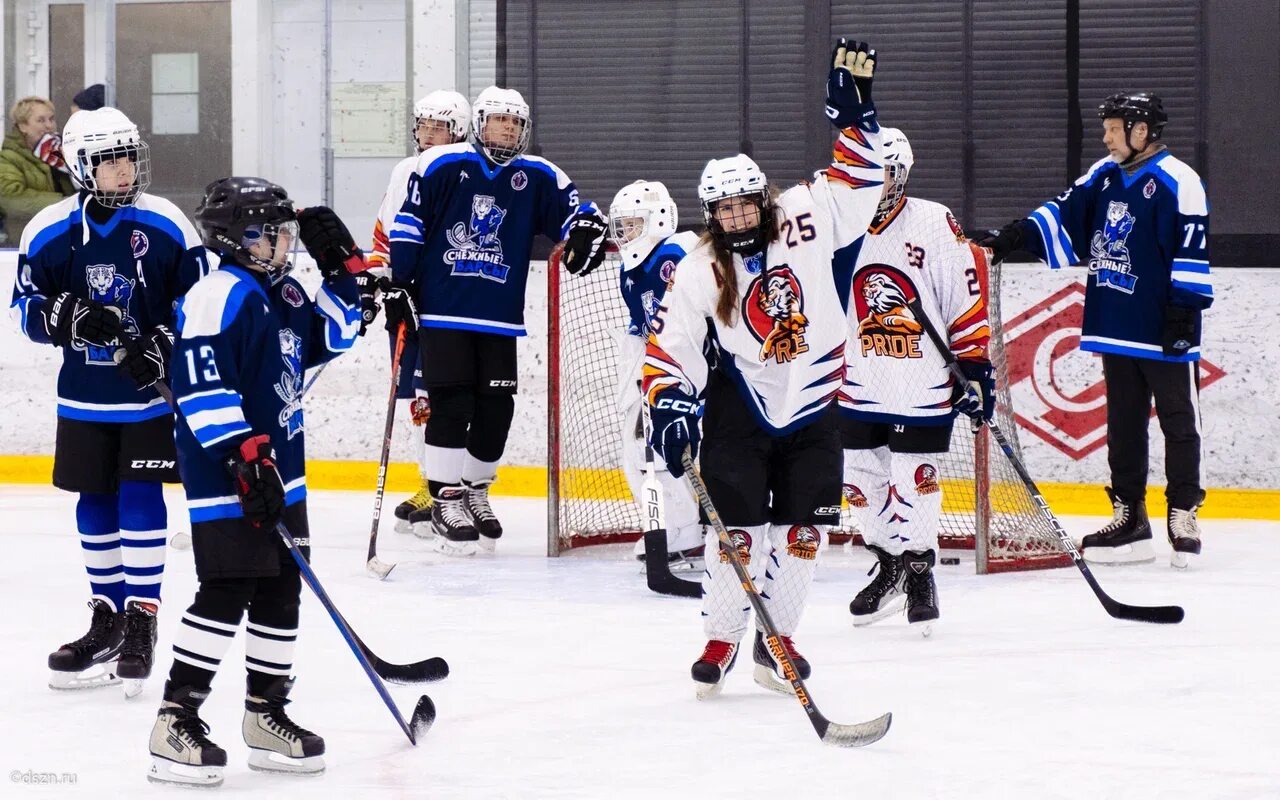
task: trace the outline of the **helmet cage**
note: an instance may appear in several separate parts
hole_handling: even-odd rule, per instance
[[[108,208],[121,208],[132,206],[140,195],[151,185],[151,175],[149,145],[139,139],[134,143],[119,144],[95,150],[82,149],[76,155],[76,162],[71,171],[78,184],[92,195],[99,204]],[[135,175],[132,184],[123,191],[109,190],[99,185],[97,170],[102,164],[127,158],[133,165]]]

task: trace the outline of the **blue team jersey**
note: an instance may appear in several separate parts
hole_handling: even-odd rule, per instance
[[[1029,237],[1026,246],[1055,268],[1083,263],[1089,267],[1080,349],[1168,361],[1194,361],[1200,358],[1200,324],[1197,318],[1192,346],[1183,356],[1165,356],[1161,345],[1163,321],[1168,305],[1204,310],[1212,303],[1213,293],[1208,254],[1208,204],[1203,184],[1193,169],[1164,150],[1146,160],[1131,175],[1109,158],[1100,160],[1067,191],[1035,210],[1029,218],[1040,234]]]
[[[538,233],[556,241],[563,239],[570,218],[581,211],[597,212],[593,202],[580,202],[576,188],[565,173],[549,161],[535,156],[519,156],[501,167],[491,163],[468,142],[432,148],[421,155],[409,180],[406,200],[389,231],[392,280],[414,284],[423,327],[450,328],[513,336],[525,335],[524,314],[531,245]]]
[[[126,332],[136,337],[161,324],[172,325],[175,303],[209,268],[195,228],[171,201],[141,193],[134,205],[117,210],[101,225],[85,214],[86,195],[82,192],[43,209],[31,220],[22,234],[11,312],[25,336],[38,343],[52,344],[46,324],[47,306],[63,291],[119,309]],[[119,423],[136,422],[165,415],[170,411],[153,388],[139,389],[124,371],[117,368],[112,357],[119,346],[102,347],[78,341],[65,348],[58,380],[57,416],[71,419]]]
[[[699,241],[696,233],[686,232],[673,235],[663,240],[641,263],[629,268],[620,268],[620,289],[629,314],[628,334],[647,339],[650,333],[650,321],[656,313],[678,263]]]
[[[286,506],[306,498],[302,393],[304,371],[333,359],[353,346],[360,326],[359,293],[354,280],[346,273],[335,283],[324,283],[313,301],[292,277],[270,287],[264,275],[227,262],[193,287],[178,307],[178,326],[171,368],[173,394],[180,412],[175,430],[179,468],[188,500],[192,523],[243,516],[223,461],[249,436],[266,434],[270,437],[286,492]]]

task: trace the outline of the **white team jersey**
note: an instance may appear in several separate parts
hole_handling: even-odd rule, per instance
[[[396,216],[406,200],[408,183],[419,157],[415,155],[405,158],[394,167],[376,219],[373,235],[373,250],[367,258],[370,269],[389,269],[389,232]]]
[[[702,348],[711,321],[720,363],[763,428],[775,434],[792,432],[817,419],[838,397],[844,368],[847,322],[832,264],[836,252],[862,239],[878,203],[884,173],[879,158],[879,133],[867,135],[851,129],[843,132],[836,143],[833,165],[810,182],[792,188],[779,197],[779,238],[768,247],[766,258],[733,256],[740,296],[732,326],[725,326],[715,315],[718,292],[711,245],[705,242],[682,259],[653,324],[644,367],[645,391],[650,404],[665,387],[676,385],[693,397],[706,387],[709,372]]]
[[[952,416],[952,381],[947,365],[907,305],[917,295],[926,314],[960,360],[986,360],[990,333],[986,305],[986,259],[983,249],[969,243],[947,208],[940,204],[910,197],[877,228],[870,229],[863,243],[854,269],[848,308],[849,342],[845,386],[839,403],[846,414],[865,421],[899,424],[941,424]]]

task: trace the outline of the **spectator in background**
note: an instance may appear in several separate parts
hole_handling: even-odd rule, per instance
[[[77,192],[62,158],[61,145],[53,104],[45,98],[30,96],[16,101],[10,113],[13,129],[8,132],[0,149],[0,207],[4,212],[4,231],[10,245],[16,245],[26,225],[38,211]]]
[[[98,83],[86,87],[80,92],[74,96],[71,107],[72,114],[79,110],[96,110],[105,106],[105,84]]]

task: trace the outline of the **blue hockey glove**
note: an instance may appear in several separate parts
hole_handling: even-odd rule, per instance
[[[678,478],[684,474],[682,456],[686,447],[690,448],[693,457],[697,458],[701,435],[699,424],[703,409],[701,403],[678,389],[667,389],[661,393],[650,409],[652,431],[650,445],[656,454],[664,461],[671,476]]]
[[[985,361],[959,361],[960,367],[968,380],[967,384],[957,384],[953,401],[954,408],[971,419],[973,429],[977,430],[983,422],[989,421],[994,417],[995,405],[995,380],[991,364]]]
[[[868,131],[878,131],[875,107],[871,97],[871,90],[877,55],[875,50],[864,42],[851,41],[842,37],[837,42],[832,54],[832,68],[827,81],[826,94],[826,113],[833,125],[840,129],[856,126]]]

